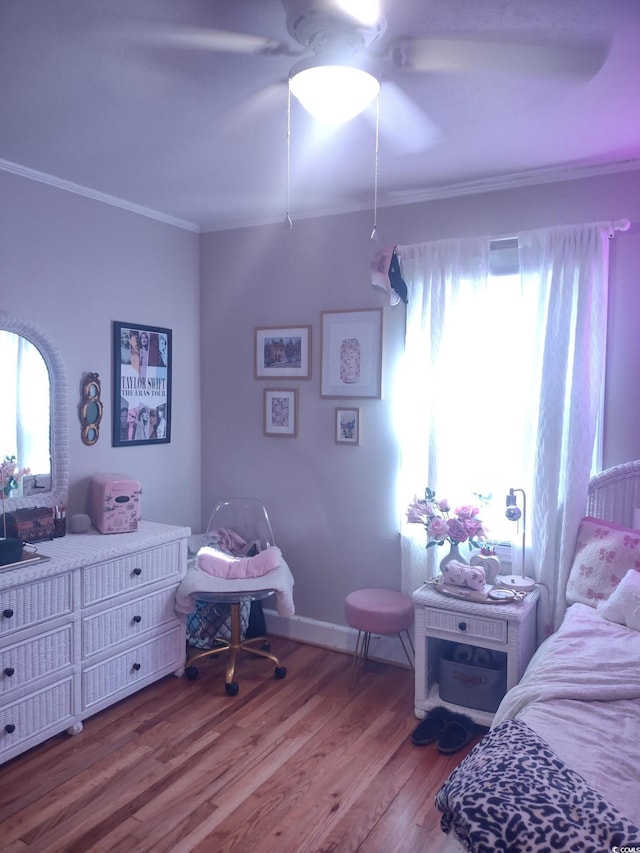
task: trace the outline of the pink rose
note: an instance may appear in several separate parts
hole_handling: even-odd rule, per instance
[[[426,503],[415,498],[414,499],[407,509],[406,515],[408,523],[426,523]]]
[[[427,532],[430,538],[440,541],[446,538],[449,534],[447,523],[445,520],[439,517],[435,517],[430,519],[427,525]]]
[[[477,506],[469,505],[463,505],[455,508],[455,514],[462,519],[469,519],[473,518],[479,514],[479,509]]]
[[[446,523],[448,530],[449,537],[457,542],[464,542],[468,539],[468,535],[463,524],[458,519],[454,518],[455,519],[449,519]]]
[[[482,524],[478,520],[471,518],[467,518],[463,520],[463,526],[469,538],[475,538],[482,529]]]
[[[448,513],[450,510],[450,505],[447,498],[444,498],[435,502],[439,510],[444,513]]]

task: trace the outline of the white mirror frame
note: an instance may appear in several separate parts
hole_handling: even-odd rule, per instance
[[[14,509],[36,507],[51,507],[67,503],[68,495],[69,454],[68,447],[68,436],[67,383],[64,366],[60,353],[45,333],[35,325],[7,312],[0,311],[0,329],[16,333],[24,337],[37,347],[43,357],[49,373],[50,389],[50,445],[51,467],[51,490],[41,495],[32,495],[25,497],[10,497],[5,499],[6,509]]]

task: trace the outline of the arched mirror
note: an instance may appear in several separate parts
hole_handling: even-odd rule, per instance
[[[36,326],[0,310],[0,398],[3,410],[0,419],[0,461],[8,457],[15,457],[17,470],[30,469],[29,473],[19,479],[18,487],[5,492],[4,502],[7,510],[40,506],[53,506],[66,503],[68,492],[68,437],[67,386],[64,368],[59,352],[43,331]]]

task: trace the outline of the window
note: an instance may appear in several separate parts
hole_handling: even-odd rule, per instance
[[[592,465],[604,380],[610,222],[525,231],[518,235],[520,271],[516,271],[514,246],[491,251],[486,237],[436,241],[398,248],[403,277],[409,289],[404,354],[398,369],[394,410],[402,457],[398,481],[399,512],[428,485],[451,502],[466,502],[472,492],[494,497],[483,513],[491,538],[517,540],[520,531],[504,517],[505,497],[511,487],[527,492],[527,571],[545,584],[546,598],[539,607],[539,628],[542,634],[558,621],[565,607],[563,583],[570,565]],[[402,528],[402,587],[410,592],[434,571],[435,557],[424,557],[424,532],[409,524]]]

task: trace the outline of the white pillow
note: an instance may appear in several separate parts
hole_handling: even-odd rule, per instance
[[[640,530],[640,508],[635,508],[634,511],[633,524],[633,528],[636,529]]]
[[[628,627],[640,632],[640,572],[632,569],[627,572],[611,595],[608,600],[598,602],[597,611],[606,619]]]
[[[609,598],[629,569],[640,570],[640,531],[623,527],[614,523],[590,517],[582,518],[579,528],[574,558],[567,583],[566,596],[568,604],[580,602],[596,608],[598,602]]]

